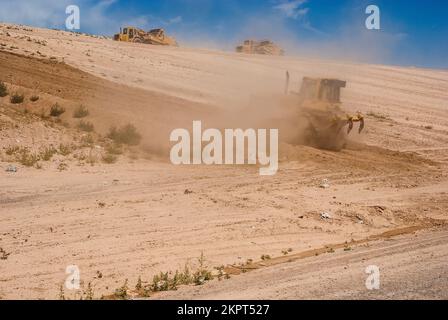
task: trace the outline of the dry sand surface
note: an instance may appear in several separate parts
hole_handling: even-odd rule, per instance
[[[25,94],[25,103],[12,106],[8,96],[0,99],[0,258],[0,298],[30,298],[57,299],[67,265],[76,265],[80,268],[83,291],[91,283],[96,298],[113,293],[128,278],[131,290],[140,276],[145,284],[160,272],[181,270],[187,262],[194,269],[202,252],[209,268],[245,264],[249,258],[258,262],[263,254],[277,259],[287,252],[289,256],[328,245],[348,242],[406,227],[425,228],[415,238],[410,232],[393,241],[377,237],[371,247],[356,246],[354,251],[339,250],[308,260],[288,262],[196,287],[183,287],[178,292],[154,297],[193,298],[396,298],[447,298],[446,281],[436,285],[437,276],[446,279],[446,232],[448,200],[448,71],[442,71],[287,57],[266,57],[184,48],[172,48],[114,42],[108,39],[58,31],[0,24],[0,77],[11,91]],[[349,81],[342,97],[347,112],[360,111],[366,115],[366,131],[340,153],[318,150],[310,147],[282,144],[279,172],[273,177],[260,177],[254,166],[173,166],[168,161],[169,132],[174,128],[191,126],[192,119],[220,125],[236,118],[242,126],[251,116],[242,110],[256,94],[282,93],[286,69],[291,73],[292,85],[297,89],[303,76],[335,77]],[[108,143],[104,136],[112,125],[120,126],[133,123],[143,137],[140,147],[128,147],[115,164],[106,164],[101,161]],[[391,277],[379,295],[361,291],[362,266],[370,264],[370,260],[376,260]],[[55,145],[59,151],[50,160],[39,162],[39,169],[18,164],[9,151],[16,146],[39,152]],[[87,106],[90,114],[86,119],[94,125],[96,133],[79,132],[71,113],[81,104]],[[42,116],[55,102],[67,109],[57,122]],[[79,298],[82,291],[65,291],[66,297]],[[18,167],[18,172],[5,172],[10,163]],[[323,179],[328,179],[330,188],[320,188]],[[321,212],[328,212],[332,219],[321,219]],[[407,281],[404,273],[409,271],[415,281]],[[30,95],[39,95],[39,101],[29,101]],[[400,280],[407,284],[399,289]]]

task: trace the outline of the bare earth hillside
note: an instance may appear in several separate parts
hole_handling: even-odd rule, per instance
[[[64,292],[65,298],[80,298],[91,284],[95,298],[109,296],[128,279],[129,295],[136,296],[134,289],[139,276],[146,285],[160,272],[183,270],[186,264],[194,271],[203,252],[206,267],[222,277],[222,281],[214,280],[202,286],[182,286],[179,291],[150,294],[154,298],[377,298],[447,298],[447,283],[436,279],[446,279],[447,242],[445,238],[448,203],[448,71],[443,71],[288,57],[254,56],[197,49],[158,47],[140,44],[118,43],[107,39],[59,31],[0,24],[0,80],[7,84],[9,95],[0,99],[0,298],[29,298],[58,299],[68,265],[76,265],[80,268],[82,290]],[[337,153],[281,143],[279,172],[273,177],[260,177],[256,166],[174,166],[169,161],[169,133],[176,127],[190,128],[193,120],[202,120],[207,124],[221,126],[235,119],[241,127],[254,116],[243,110],[257,94],[282,94],[287,69],[291,75],[293,90],[298,90],[302,76],[331,77],[347,80],[348,86],[343,93],[344,110],[366,114],[366,131],[360,136],[353,135],[347,149]],[[127,146],[117,151],[107,134],[112,126],[120,127],[133,124],[142,138],[139,146]],[[366,265],[377,263],[388,281],[380,294],[371,294],[364,287]],[[90,112],[82,119],[73,116],[82,104]],[[23,103],[12,104],[10,98],[13,93],[24,94]],[[61,115],[51,117],[51,107],[57,104],[65,110]],[[397,289],[406,278],[399,272],[410,272],[412,281]],[[302,253],[320,249],[317,256]],[[427,285],[438,282],[432,293]],[[328,179],[328,187],[321,188],[323,179]],[[322,219],[322,212],[330,214],[330,219]],[[5,171],[12,165],[17,172]]]

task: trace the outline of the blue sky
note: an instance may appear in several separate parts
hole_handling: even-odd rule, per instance
[[[207,47],[217,49],[232,50],[236,43],[246,38],[271,38],[285,47],[288,53],[367,62],[448,69],[448,0],[246,0],[66,0],[1,0],[0,21],[28,24],[35,26],[65,28],[65,7],[69,4],[78,4],[81,10],[81,31],[98,34],[111,35],[118,30],[121,24],[130,24],[146,29],[154,27],[164,27],[169,32],[177,37],[181,45]],[[367,30],[364,23],[366,18],[365,9],[369,4],[376,4],[381,9],[381,30]]]

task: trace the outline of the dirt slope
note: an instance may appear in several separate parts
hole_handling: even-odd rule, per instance
[[[404,299],[448,299],[448,270],[445,263],[448,258],[447,232],[446,228],[381,241],[360,247],[353,248],[349,251],[340,250],[315,257],[254,271],[242,276],[236,276],[229,280],[220,282],[216,281],[207,284],[203,287],[184,287],[177,291],[158,294],[154,299],[177,299],[194,300],[205,299],[228,300],[239,299],[245,300],[262,299]],[[380,290],[367,290],[365,285],[368,275],[365,271],[367,267],[373,265],[380,267]]]
[[[141,147],[151,154],[157,153],[162,162],[123,155],[116,164],[87,164],[67,155],[68,170],[57,170],[55,166],[46,166],[41,170],[17,165],[19,171],[12,173],[3,171],[11,162],[0,162],[0,245],[6,258],[0,261],[0,298],[57,298],[60,285],[66,280],[66,265],[79,265],[83,290],[91,281],[96,298],[113,293],[127,278],[132,288],[140,276],[146,284],[159,272],[181,269],[186,263],[197,265],[196,259],[203,251],[208,267],[242,263],[248,259],[259,260],[262,254],[277,257],[290,248],[295,252],[321,247],[329,243],[341,243],[405,226],[438,226],[447,219],[448,108],[448,73],[442,71],[367,65],[286,57],[259,57],[184,48],[164,48],[114,42],[104,39],[51,30],[1,25],[0,30],[0,78],[14,91],[24,92],[27,100],[22,105],[11,105],[8,97],[0,98],[0,150],[3,158],[7,146],[20,145],[37,146],[76,138],[75,124],[79,121],[72,118],[72,111],[81,104],[88,106],[95,131],[103,136],[111,126],[132,122],[144,136]],[[348,81],[349,86],[343,94],[344,108],[352,112],[359,110],[367,115],[367,131],[340,154],[301,146],[283,145],[279,173],[272,177],[259,177],[257,168],[250,166],[175,167],[168,163],[165,147],[170,129],[189,125],[194,118],[211,122],[238,113],[254,94],[282,92],[285,70],[290,70],[296,87],[302,75],[339,77]],[[60,118],[69,128],[56,124],[50,126],[39,118],[26,116],[24,110],[38,113],[56,102],[68,109]],[[291,296],[277,295],[267,291],[265,297],[300,298],[302,293],[293,290]],[[240,288],[240,280],[229,280],[229,293]],[[68,298],[80,297],[81,291],[65,293]],[[428,267],[444,271],[443,267],[434,261]],[[41,98],[32,104],[28,98],[37,93]],[[323,179],[329,179],[329,188],[320,188]],[[268,271],[266,277],[275,282],[276,274]],[[321,212],[329,212],[331,219],[321,219]],[[413,255],[412,248],[404,246],[409,249],[402,261]],[[336,294],[346,283],[344,279],[335,288]],[[309,294],[322,292],[310,285]],[[287,274],[280,274],[278,279],[287,281]],[[302,281],[294,278],[288,286]],[[435,297],[445,297],[437,291]]]

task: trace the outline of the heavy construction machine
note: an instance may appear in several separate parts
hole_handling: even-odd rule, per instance
[[[138,43],[142,43],[154,45],[178,46],[177,41],[172,37],[166,36],[164,29],[153,29],[148,32],[134,27],[125,27],[120,29],[120,33],[114,35],[114,40],[118,41]]]
[[[255,54],[270,55],[274,55],[279,56],[284,55],[284,51],[279,46],[275,45],[272,41],[266,40],[261,41],[249,40],[245,40],[242,45],[236,47],[236,52],[240,53]]]
[[[359,112],[355,115],[348,114],[341,109],[341,88],[346,88],[346,82],[338,79],[330,79],[314,78],[304,77],[299,92],[291,94],[297,97],[298,108],[297,115],[301,121],[305,121],[303,137],[305,144],[311,145],[319,148],[338,151],[344,148],[346,144],[346,135],[350,134],[354,127],[354,123],[359,123],[358,134],[363,131],[365,124],[363,115]],[[288,94],[289,88],[289,73],[287,73],[287,81],[285,90]],[[347,131],[343,130],[347,126]]]

